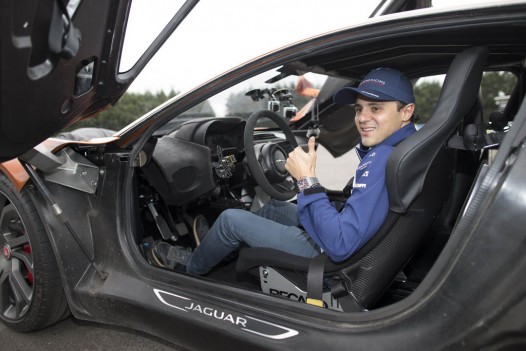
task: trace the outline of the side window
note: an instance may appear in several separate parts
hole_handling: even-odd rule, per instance
[[[425,77],[419,79],[414,86],[414,93],[416,105],[414,122],[418,128],[424,125],[430,118],[438,101],[445,75],[439,75],[435,76]]]
[[[165,26],[184,3],[183,1],[140,0],[134,0],[131,4],[128,21],[119,70],[119,72],[125,72],[132,68],[135,63],[153,42],[159,33],[163,30]]]
[[[491,129],[496,130],[500,130],[507,126],[508,122],[508,117],[504,116],[503,112],[504,112],[510,97],[518,81],[517,76],[510,72],[499,71],[497,72],[486,72],[484,73],[481,85],[481,91],[484,123]]]
[[[495,116],[495,112],[503,112],[512,92],[518,81],[516,76],[512,72],[498,71],[494,72],[486,72],[483,74],[480,91],[482,106],[484,123],[489,124],[492,115]],[[445,76],[443,75],[433,76],[420,78],[416,83],[414,87],[414,93],[416,102],[415,119],[416,126],[421,126],[428,121],[437,103]]]

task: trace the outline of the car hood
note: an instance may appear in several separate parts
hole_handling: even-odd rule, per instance
[[[0,79],[1,83],[0,100],[0,162],[14,158],[24,153],[39,143],[77,121],[94,115],[116,103],[154,54],[199,0],[188,0],[132,68],[126,72],[119,72],[119,63],[131,0],[76,0],[64,1],[60,0],[30,1],[7,0],[0,3]]]

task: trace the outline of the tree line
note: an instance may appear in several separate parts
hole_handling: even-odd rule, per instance
[[[497,102],[495,98],[509,96],[517,83],[517,77],[511,73],[507,72],[486,72],[483,76],[481,84],[480,95],[484,121],[487,123],[491,113],[500,111],[502,107]],[[414,94],[417,106],[415,112],[418,121],[425,123],[431,115],[435,107],[439,97],[442,85],[442,82],[438,80],[425,80],[414,87]]]
[[[79,128],[87,127],[104,128],[112,130],[119,130],[143,115],[178,94],[173,90],[168,93],[161,91],[154,93],[150,92],[140,93],[126,92],[114,107],[102,112],[96,117],[81,121],[66,129],[68,131]],[[487,121],[491,113],[497,111],[499,108],[494,97],[510,95],[518,79],[513,74],[506,72],[488,72],[484,74],[481,86],[481,95],[485,120]],[[415,113],[417,117],[417,122],[425,123],[432,113],[440,95],[442,82],[438,80],[424,80],[415,86],[414,91],[417,107]],[[229,95],[226,104],[226,114],[239,116],[245,118],[257,109],[266,108],[265,101],[254,102],[243,93]],[[209,104],[205,102],[202,108],[193,109],[194,113],[189,114],[193,119],[203,113],[210,117],[215,115]],[[302,96],[294,96],[294,104],[300,109],[309,99]],[[295,87],[291,85],[283,87],[293,91]]]
[[[97,128],[103,128],[113,130],[119,130],[143,115],[176,95],[178,94],[172,89],[168,94],[161,90],[155,93],[149,92],[142,93],[126,92],[114,106],[100,113],[95,117],[80,121],[69,127],[64,131],[70,131],[75,129],[88,127]]]

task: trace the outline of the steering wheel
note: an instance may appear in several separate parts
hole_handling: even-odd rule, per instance
[[[288,172],[285,168],[285,163],[290,152],[298,145],[292,131],[284,119],[276,113],[269,110],[260,110],[253,113],[247,121],[244,133],[244,140],[245,152],[249,169],[258,184],[266,194],[273,198],[280,200],[289,200],[297,194],[295,182],[291,181]],[[256,124],[259,119],[264,117],[268,118],[277,124],[280,129],[285,135],[286,141],[261,143],[255,144],[254,139],[254,131]]]

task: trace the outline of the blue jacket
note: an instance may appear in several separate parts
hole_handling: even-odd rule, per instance
[[[387,216],[389,204],[385,176],[386,163],[395,146],[404,139],[416,132],[414,125],[410,123],[391,135],[381,143],[369,150],[356,148],[361,160],[356,171],[352,194],[346,202],[342,210],[338,212],[324,192],[320,192],[306,195],[302,192],[298,195],[297,200],[301,223],[307,232],[330,258],[337,262],[344,260],[350,256],[367,242],[378,230]]]

